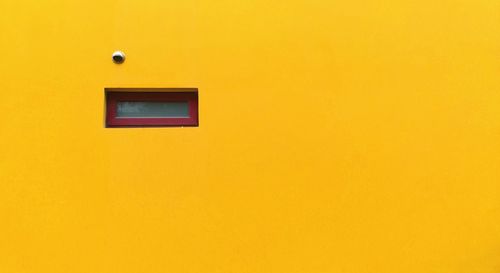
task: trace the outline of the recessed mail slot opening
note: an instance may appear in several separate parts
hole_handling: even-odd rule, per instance
[[[172,89],[176,91],[168,89],[106,89],[106,127],[153,127],[176,126],[198,126],[198,95],[196,89],[188,89],[185,91],[182,89]]]

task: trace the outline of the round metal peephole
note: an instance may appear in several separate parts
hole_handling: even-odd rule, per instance
[[[119,64],[123,63],[125,60],[125,55],[124,53],[120,51],[117,51],[113,53],[112,58],[114,63]]]

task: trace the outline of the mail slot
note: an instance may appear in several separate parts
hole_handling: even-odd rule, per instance
[[[106,90],[106,127],[152,127],[175,126],[198,126],[198,96],[197,91],[173,92],[165,90],[155,92],[140,90],[134,90],[126,89],[126,91],[115,90]]]

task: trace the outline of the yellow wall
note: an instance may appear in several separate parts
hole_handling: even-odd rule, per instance
[[[230,0],[101,0],[97,1],[27,0],[4,0],[0,2],[0,272],[11,273],[115,273],[192,272],[305,273],[500,272],[500,2],[496,0],[384,0]],[[104,91],[105,87],[199,87],[201,126],[194,128],[104,129]],[[111,63],[111,52],[123,49],[128,59],[122,66]]]

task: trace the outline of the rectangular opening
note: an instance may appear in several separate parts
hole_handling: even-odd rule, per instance
[[[189,117],[189,102],[143,102],[125,101],[123,102],[117,102],[117,118],[166,118],[181,117],[185,118]]]
[[[198,94],[196,89],[106,89],[106,127],[153,127],[176,126],[198,126]]]

